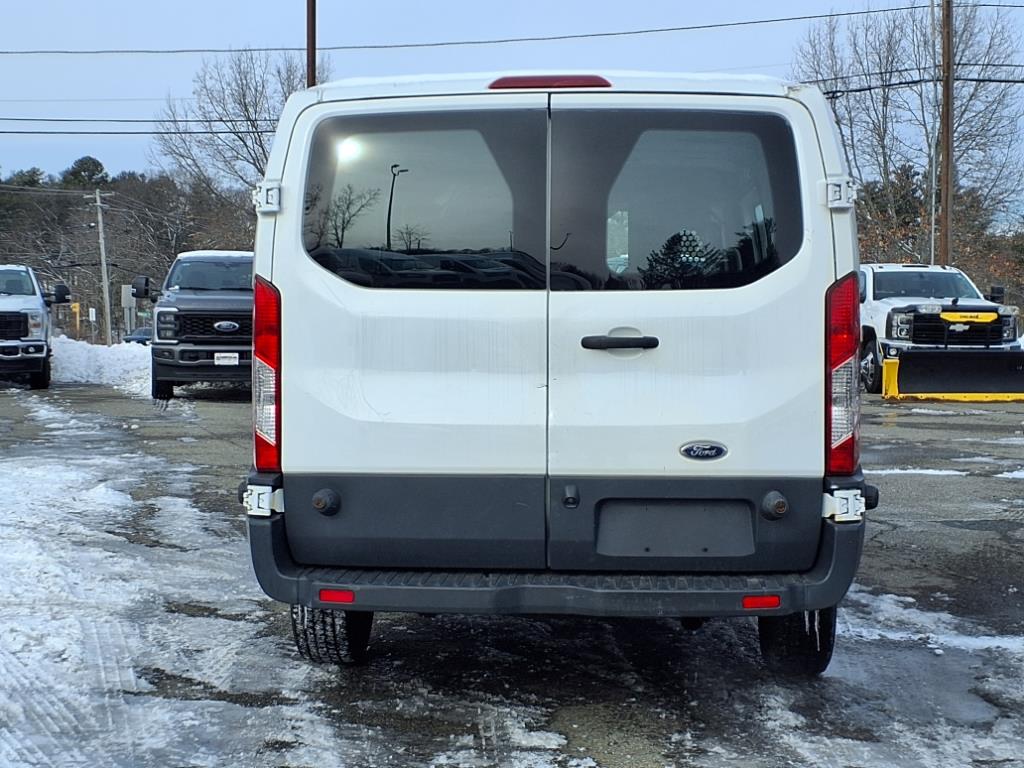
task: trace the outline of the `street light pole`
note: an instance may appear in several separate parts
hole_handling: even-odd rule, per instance
[[[399,164],[395,163],[390,166],[392,177],[387,214],[386,225],[387,230],[386,237],[386,248],[389,252],[392,248],[391,233],[391,221],[393,201],[395,185],[398,176],[402,173],[408,172],[408,169],[400,168]]]

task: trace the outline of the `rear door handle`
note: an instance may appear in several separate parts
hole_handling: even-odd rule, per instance
[[[659,346],[659,338],[651,336],[629,337],[598,335],[582,337],[581,346],[586,349],[602,350],[617,349],[652,349]]]

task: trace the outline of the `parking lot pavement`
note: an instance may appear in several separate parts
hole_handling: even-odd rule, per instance
[[[1024,706],[1024,405],[917,405],[865,402],[863,461],[869,478],[882,489],[882,505],[872,512],[862,571],[841,612],[836,656],[826,676],[809,684],[773,677],[759,665],[755,628],[749,620],[713,621],[692,632],[675,620],[630,621],[393,615],[378,616],[371,663],[366,668],[315,668],[297,659],[291,649],[287,612],[261,595],[249,567],[243,517],[233,493],[249,462],[247,392],[228,388],[186,388],[164,408],[99,386],[75,385],[40,392],[0,387],[0,472],[5,484],[0,547],[0,765],[351,766],[497,766],[587,768],[690,766],[1023,766]]]

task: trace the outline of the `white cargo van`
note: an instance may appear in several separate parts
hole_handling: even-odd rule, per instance
[[[877,492],[864,484],[858,460],[858,294],[853,193],[825,100],[817,90],[771,79],[626,73],[606,75],[492,75],[336,82],[295,94],[282,114],[265,180],[256,191],[254,355],[254,465],[244,492],[255,572],[266,594],[290,604],[299,651],[313,660],[364,659],[374,611],[665,617],[757,616],[765,661],[780,669],[817,674],[831,658],[837,604],[850,586],[861,554],[865,511],[877,502]]]

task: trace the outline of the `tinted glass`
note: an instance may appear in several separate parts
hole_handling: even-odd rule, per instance
[[[0,294],[15,295],[33,295],[35,292],[34,286],[28,272],[21,269],[0,269]]]
[[[979,293],[963,275],[955,272],[939,272],[922,270],[906,269],[901,271],[883,272],[877,270],[874,274],[874,299],[883,299],[897,297],[945,298],[965,298],[974,299],[981,298]]]
[[[546,146],[546,115],[543,109],[341,117],[322,123],[315,133],[307,182],[303,235],[305,250],[320,265],[350,282],[373,288],[454,289],[543,289],[545,285],[544,253]]]
[[[636,290],[729,288],[750,284],[783,265],[798,252],[803,234],[798,175],[793,136],[785,119],[769,114],[651,110],[568,110],[554,113],[552,120],[552,177],[551,290]]]
[[[174,264],[166,282],[166,287],[188,290],[252,290],[252,260],[240,259],[228,261],[206,261],[190,259],[178,261]]]

